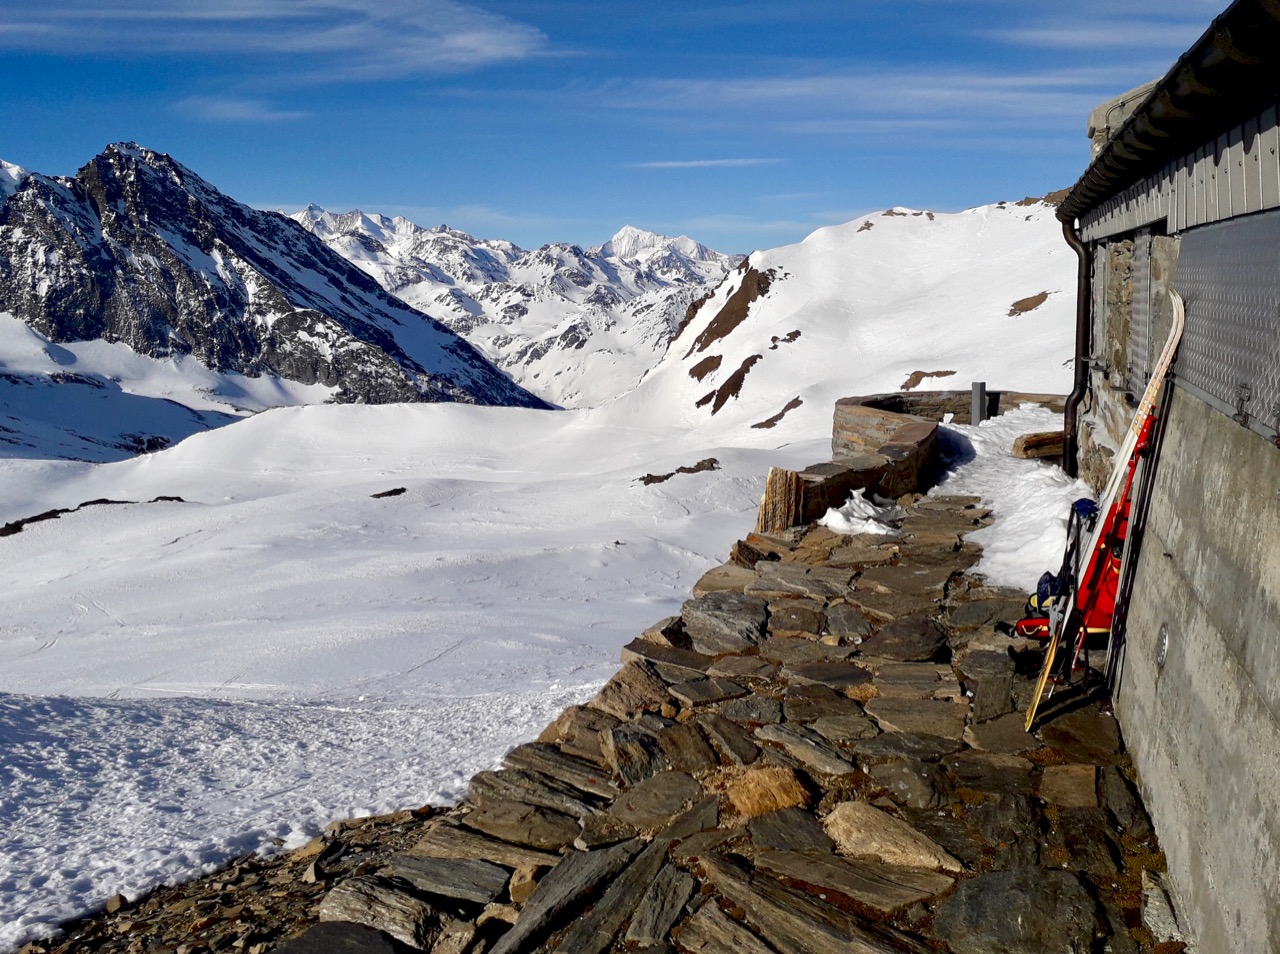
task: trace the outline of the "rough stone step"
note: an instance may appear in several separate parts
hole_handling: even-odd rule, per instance
[[[656,831],[666,826],[678,815],[689,809],[702,794],[701,786],[690,775],[680,772],[669,771],[659,773],[624,792],[608,811],[613,817],[633,826],[640,831]]]
[[[1031,773],[1034,766],[1029,760],[1013,755],[968,750],[944,757],[941,763],[955,776],[957,786],[982,792],[1030,795],[1032,791]]]
[[[692,589],[693,596],[698,597],[717,592],[731,592],[742,593],[746,586],[757,579],[754,570],[734,563],[728,563],[708,570],[694,585]]]
[[[892,865],[958,872],[964,870],[961,862],[907,823],[865,802],[845,801],[835,806],[823,821],[824,828],[841,854],[852,857],[870,856]]]
[[[923,662],[946,661],[950,652],[945,631],[933,620],[923,615],[904,615],[884,624],[872,636],[865,638],[860,648],[864,653],[906,662]]]
[[[725,678],[737,682],[748,680],[771,680],[776,677],[779,666],[757,656],[730,655],[722,657],[710,665],[707,670],[708,676]]]
[[[772,697],[754,693],[745,697],[726,702],[719,707],[720,714],[739,723],[775,723],[781,721],[783,716],[782,704]]]
[[[656,839],[631,862],[621,872],[590,911],[576,919],[555,950],[567,954],[600,954],[607,949],[625,921],[637,910],[637,906],[665,863],[671,840]]]
[[[558,926],[564,916],[580,911],[584,904],[638,855],[644,845],[638,840],[630,840],[610,847],[588,852],[572,852],[559,864],[543,877],[521,911],[512,929],[500,938],[488,954],[508,954],[528,950]]]
[[[948,944],[954,954],[990,954],[993,950],[1012,954],[1039,954],[1046,951],[1094,951],[1097,910],[1096,903],[1074,874],[1030,868],[984,874],[961,883],[953,894],[939,905],[934,924],[937,935]]]
[[[773,879],[753,872],[728,857],[713,855],[703,859],[702,866],[708,880],[716,891],[744,912],[746,919],[761,936],[779,950],[812,954],[898,954],[902,949],[878,938],[849,914],[803,893],[785,887]],[[907,950],[922,954],[928,950],[922,945],[914,942]]]
[[[670,694],[686,706],[695,706],[706,705],[750,694],[750,690],[727,679],[709,678],[676,684],[669,687]]]
[[[764,600],[739,594],[722,592],[709,594],[684,602],[681,613],[693,649],[699,652],[713,655],[742,652],[754,646],[764,636],[767,620],[767,604]]]
[[[736,722],[716,713],[700,713],[695,719],[725,761],[731,764],[742,765],[751,764],[759,758],[760,752],[759,748],[752,740],[750,733]]]
[[[798,598],[794,599],[773,600],[769,604],[769,632],[774,635],[806,635],[815,637],[824,631],[825,623],[825,602],[820,600]]]
[[[623,665],[587,705],[610,714],[625,722],[639,710],[658,707],[667,697],[666,683],[651,666],[643,662],[631,662]]]
[[[778,744],[791,756],[808,768],[824,774],[839,775],[855,771],[857,767],[848,757],[833,746],[822,736],[799,725],[780,724],[764,726],[756,730],[755,735],[758,739]]]
[[[839,894],[859,902],[885,914],[892,914],[910,905],[936,896],[949,889],[955,883],[953,878],[935,872],[872,862],[846,859],[818,850],[800,851],[759,851],[754,856],[756,867],[773,874],[807,884],[826,892]]]
[[[679,868],[666,864],[643,892],[624,938],[627,944],[643,948],[655,947],[665,943],[673,926],[694,893],[695,880]]]
[[[600,733],[621,723],[617,717],[597,709],[581,706],[570,706],[537,737],[538,742],[558,745],[564,753],[604,765],[605,761],[600,746]]]
[[[499,866],[488,862],[472,859],[429,858],[399,853],[389,860],[387,870],[391,875],[402,878],[419,890],[430,894],[483,905],[497,901],[506,889],[511,873]]]
[[[411,856],[465,859],[488,861],[510,868],[526,866],[548,866],[556,864],[560,860],[559,855],[509,843],[487,837],[450,821],[441,820],[427,830],[407,853]]]
[[[828,716],[840,716],[854,714],[862,714],[864,710],[860,703],[829,687],[817,684],[788,687],[783,700],[783,709],[786,721],[804,723]]]
[[[550,809],[521,802],[492,800],[466,814],[462,819],[463,824],[499,840],[543,850],[557,851],[571,844],[578,835],[580,828],[577,819]]]
[[[882,696],[865,702],[865,710],[885,732],[906,732],[959,740],[963,737],[966,721],[966,708],[950,702]]]
[[[670,767],[656,733],[635,724],[622,724],[603,733],[601,748],[607,763],[625,786],[633,785],[653,775]]]
[[[878,736],[881,732],[873,720],[861,711],[852,711],[836,716],[823,716],[813,721],[810,727],[829,741],[836,743],[849,743]]]
[[[517,801],[548,808],[579,819],[598,810],[602,801],[560,783],[553,777],[534,772],[510,769],[494,771],[482,771],[473,776],[468,786],[468,801],[478,807],[494,801]]]
[[[749,821],[747,827],[754,847],[758,850],[793,851],[812,850],[830,852],[834,850],[834,843],[826,834],[818,820],[812,813],[795,808],[785,808],[756,816]]]
[[[666,646],[640,638],[625,645],[621,651],[622,662],[648,662],[667,682],[679,682],[700,678],[706,675],[707,667],[714,661],[713,657],[692,650]]]
[[[617,795],[617,789],[601,766],[565,753],[555,746],[547,743],[527,743],[515,747],[504,756],[504,763],[508,768],[528,770],[550,776],[576,789],[604,799],[611,799]]]
[[[853,646],[843,647],[830,645],[815,640],[802,637],[783,637],[771,636],[761,643],[759,649],[759,657],[787,666],[796,665],[801,663],[842,661],[847,659],[857,651]]]
[[[864,613],[848,602],[832,604],[825,609],[825,632],[830,635],[850,639],[860,639],[870,635],[873,631],[873,626]]]
[[[778,954],[775,950],[760,939],[745,927],[732,920],[720,910],[713,900],[703,904],[696,913],[673,931],[673,936],[679,943],[681,948],[691,954]]]
[[[957,571],[948,566],[928,566],[901,564],[895,566],[868,568],[859,575],[856,585],[859,591],[870,589],[882,589],[893,592],[914,594],[931,599],[941,598],[948,581]]]
[[[846,602],[861,611],[868,619],[881,624],[898,619],[932,615],[938,611],[938,605],[933,601],[914,594],[878,591],[874,589],[854,590],[846,599]]]
[[[851,570],[829,567],[814,567],[795,563],[764,562],[756,564],[757,579],[745,587],[744,594],[770,600],[796,598],[824,601],[845,596],[852,582],[853,574]]]
[[[349,922],[377,930],[412,947],[429,950],[442,931],[443,919],[441,912],[427,902],[407,891],[404,883],[377,875],[360,875],[344,881],[331,890],[319,906],[318,917],[321,921]]]
[[[855,742],[853,748],[860,762],[873,762],[900,759],[918,759],[926,761],[936,761],[949,754],[959,751],[964,746],[960,740],[910,733],[885,733],[875,737]]]
[[[696,774],[718,766],[720,760],[695,721],[675,725],[658,732],[658,740],[668,764],[674,770],[691,774]]]
[[[872,674],[861,666],[852,662],[837,661],[827,662],[818,661],[792,664],[784,667],[781,674],[782,681],[800,685],[820,684],[844,693],[869,685],[872,681]]]
[[[333,921],[314,924],[301,935],[276,946],[273,950],[279,954],[396,954],[400,949],[388,935],[371,928],[347,922]]]

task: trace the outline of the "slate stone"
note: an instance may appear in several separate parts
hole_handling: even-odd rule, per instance
[[[695,706],[706,705],[750,694],[750,690],[729,680],[717,678],[710,678],[675,684],[670,687],[670,694],[686,706]]]
[[[960,667],[966,678],[966,685],[973,693],[972,705],[973,709],[972,720],[975,724],[990,721],[1013,711],[1013,682],[1015,674],[1015,663],[1008,653],[974,652],[966,655]]]
[[[948,624],[957,630],[974,630],[989,626],[999,621],[1014,623],[1022,617],[1025,606],[1025,601],[995,599],[967,601],[959,603],[948,610],[947,617]]]
[[[704,831],[715,829],[719,823],[719,796],[712,795],[704,798],[675,818],[667,828],[663,830],[660,837],[671,839],[683,839]]]
[[[388,935],[368,927],[347,922],[332,921],[313,924],[301,935],[276,946],[274,950],[283,954],[396,954],[400,950]]]
[[[865,710],[885,732],[903,732],[954,739],[960,739],[964,732],[966,716],[964,708],[954,703],[928,700],[882,697],[869,700],[864,706]]]
[[[439,896],[483,905],[496,901],[506,889],[510,874],[506,869],[488,862],[477,860],[429,858],[404,854],[392,856],[387,865],[389,873],[407,881],[420,891]]]
[[[871,636],[864,639],[861,648],[864,653],[901,661],[931,662],[948,660],[950,651],[946,634],[936,622],[924,616],[908,616],[904,618],[897,618],[883,625]]]
[[[579,911],[583,904],[639,854],[642,845],[637,839],[590,852],[571,852],[541,880],[521,911],[515,925],[499,939],[488,954],[509,954],[529,948],[552,931],[565,915]]]
[[[1121,746],[1119,732],[1115,719],[1108,714],[1102,712],[1097,703],[1056,717],[1049,723],[1041,727],[1038,734],[1045,744],[1062,752],[1072,761],[1102,765],[1113,765],[1119,761]]]
[[[1025,716],[1017,711],[989,721],[967,727],[964,736],[965,741],[973,747],[984,751],[1007,754],[1020,754],[1041,748],[1042,744],[1037,738],[1025,731]]]
[[[652,666],[666,682],[677,682],[704,677],[708,666],[714,661],[712,657],[691,650],[667,646],[643,639],[636,639],[624,646],[621,652],[622,663],[635,662],[645,662]]]
[[[490,836],[511,843],[556,852],[573,842],[581,830],[576,819],[556,811],[519,802],[509,802],[494,800],[468,813],[462,820],[463,824]]]
[[[608,812],[615,817],[634,826],[641,831],[660,829],[670,823],[673,818],[688,809],[702,794],[701,786],[688,774],[677,772],[663,772],[645,780],[620,795]]]
[[[747,585],[757,580],[754,569],[730,563],[710,569],[693,585],[692,592],[695,597],[717,592],[729,592],[742,593]]]
[[[1098,876],[1113,876],[1118,872],[1117,859],[1118,852],[1104,810],[1095,808],[1062,808],[1057,812],[1046,836],[1047,851],[1041,855],[1042,864],[1051,864],[1055,867],[1064,867]]]
[[[848,542],[833,549],[827,561],[829,566],[856,569],[893,563],[897,558],[899,547],[895,541],[886,539],[883,535],[851,535],[845,538]]]
[[[658,740],[667,763],[674,770],[691,774],[699,773],[719,765],[719,758],[706,739],[695,721],[682,724],[678,724],[662,730],[658,734]]]
[[[757,694],[752,694],[747,696],[724,703],[719,710],[721,715],[736,722],[768,724],[780,722],[782,718],[782,705],[778,700]]]
[[[750,596],[759,596],[767,599],[802,598],[825,601],[845,595],[853,578],[851,570],[828,567],[815,567],[797,563],[763,562],[756,565],[757,579],[746,586],[744,592]]]
[[[1032,793],[1031,773],[1033,766],[1031,762],[1017,756],[970,750],[945,757],[941,762],[955,777],[957,787],[996,794],[1007,793],[1028,795]]]
[[[857,585],[859,590],[869,587],[882,588],[893,591],[924,596],[930,599],[941,598],[947,581],[954,571],[949,567],[930,566],[911,563],[904,563],[894,566],[868,568],[859,575]]]
[[[998,871],[1037,865],[1040,859],[1039,815],[1033,802],[1029,796],[1005,793],[977,804],[966,805],[963,822],[987,851],[990,866]]]
[[[916,594],[903,593],[870,589],[856,589],[845,599],[874,621],[882,622],[906,618],[931,616],[938,611],[938,605],[934,602]]]
[[[616,844],[636,836],[637,832],[634,826],[606,812],[601,812],[581,820],[581,831],[573,844],[578,850],[587,851],[600,847]]]
[[[1152,833],[1151,821],[1141,801],[1132,785],[1117,766],[1106,766],[1099,771],[1099,788],[1102,804],[1111,814],[1118,828],[1139,841],[1145,841]]]
[[[905,698],[909,699],[958,700],[962,695],[957,678],[948,664],[927,662],[903,662],[864,654],[859,661],[873,672],[876,685],[882,697]]]
[[[710,665],[707,670],[708,676],[725,678],[739,683],[745,680],[772,680],[779,670],[779,666],[757,656],[747,656],[731,655],[722,657]]]
[[[852,647],[833,646],[802,637],[769,637],[760,644],[759,651],[760,657],[786,666],[814,662],[826,662],[844,660],[853,655],[856,650]]]
[[[787,722],[811,722],[823,717],[847,715],[852,713],[861,714],[863,710],[861,704],[827,686],[816,684],[789,687],[786,691],[783,702],[784,717]]]
[[[622,724],[606,732],[602,739],[602,751],[609,765],[625,786],[633,785],[653,775],[670,767],[657,735],[635,724]]]
[[[762,851],[753,855],[756,867],[771,874],[809,885],[821,890],[823,896],[830,894],[842,895],[887,915],[933,897],[949,889],[955,883],[953,878],[930,871],[842,858],[823,851],[810,850],[806,851]]]
[[[605,770],[600,765],[566,754],[554,745],[543,743],[527,743],[515,747],[504,756],[504,763],[508,768],[528,770],[552,777],[578,790],[610,800],[618,792]]]
[[[767,620],[767,604],[764,600],[734,593],[717,592],[687,601],[682,606],[681,614],[693,648],[699,652],[713,655],[740,652],[753,646],[764,637]]]
[[[733,850],[734,843],[742,839],[742,829],[732,828],[720,828],[694,834],[676,843],[671,852],[672,859],[683,866],[696,863],[703,857],[713,852]]]
[[[571,926],[555,950],[567,954],[601,954],[607,949],[625,921],[637,910],[638,904],[664,865],[670,840],[656,839],[618,875],[591,910],[575,918]]]
[[[871,683],[872,675],[868,670],[852,662],[811,662],[788,665],[783,670],[781,676],[784,681],[799,685],[814,684],[824,685],[833,689],[844,692]]]
[[[480,806],[493,801],[518,801],[551,809],[579,819],[598,810],[601,800],[562,784],[552,777],[533,772],[509,769],[480,772],[473,776],[468,786],[468,799],[473,805]]]
[[[666,683],[651,666],[644,662],[631,662],[623,665],[609,680],[594,699],[588,702],[588,706],[608,713],[623,721],[629,720],[637,710],[658,707],[667,697]]]
[[[846,603],[829,605],[825,612],[825,632],[832,635],[852,638],[864,638],[872,633],[873,627],[864,614],[857,608]]]
[[[939,904],[934,921],[935,934],[949,945],[954,954],[1042,954],[1049,951],[1077,954],[1091,953],[1098,920],[1097,904],[1073,873],[1023,868],[982,874],[961,883],[952,895]]]
[[[824,716],[813,721],[810,727],[825,738],[834,743],[846,743],[874,737],[881,733],[873,720],[862,711],[852,711],[836,716]]]
[[[665,942],[673,926],[693,894],[696,882],[688,874],[669,864],[664,866],[644,891],[625,936],[626,944],[648,949]]]
[[[1097,808],[1097,766],[1078,764],[1044,766],[1037,792],[1041,799],[1050,804],[1070,808]]]
[[[702,905],[696,913],[673,931],[673,935],[679,943],[682,950],[695,954],[776,954],[775,949],[767,945],[742,925],[730,919],[713,901]]]
[[[787,808],[761,814],[751,819],[747,826],[754,847],[759,850],[800,851],[812,850],[829,852],[834,850],[834,842],[827,836],[820,823],[812,813],[796,808]]]
[[[375,875],[359,875],[341,882],[327,894],[318,909],[319,921],[349,922],[374,929],[415,948],[429,949],[439,935],[442,924],[442,913],[429,903],[406,890],[404,883]]]
[[[833,775],[840,775],[855,771],[856,767],[849,757],[836,748],[822,736],[800,725],[783,724],[763,726],[755,731],[755,738],[778,744],[791,756],[812,771]]]
[[[759,758],[760,752],[759,748],[752,739],[750,733],[736,722],[714,713],[700,713],[696,720],[726,763],[737,765],[745,765],[753,763]]]
[[[909,760],[889,762],[871,766],[866,770],[875,788],[886,790],[894,801],[903,806],[920,809],[936,809],[951,802],[953,798],[952,789],[944,770],[936,763]]]
[[[958,740],[908,733],[884,733],[873,738],[857,741],[853,747],[860,761],[872,762],[899,759],[918,759],[926,761],[935,761],[962,748],[964,744]]]
[[[539,735],[537,741],[550,744],[556,742],[564,753],[604,765],[605,761],[600,749],[600,733],[621,723],[617,717],[597,709],[581,706],[570,706],[564,710],[560,716]]]
[[[510,868],[525,866],[550,866],[559,861],[558,855],[488,837],[468,828],[464,828],[451,821],[442,820],[427,829],[422,836],[406,853],[413,856],[467,859],[489,861]]]
[[[888,864],[960,872],[964,867],[958,860],[907,823],[865,802],[851,800],[838,803],[823,820],[823,826],[841,854],[852,857],[872,856]]]
[[[825,621],[824,602],[820,600],[804,599],[786,599],[769,602],[769,631],[774,634],[789,633],[799,633],[815,635],[822,633]]]
[[[991,852],[984,850],[984,845],[966,823],[967,819],[957,817],[956,812],[962,809],[948,806],[942,809],[913,809],[905,807],[899,810],[902,818],[916,830],[937,844],[971,869],[978,867]]]
[[[852,916],[831,905],[798,891],[788,888],[771,878],[750,871],[734,860],[718,856],[703,858],[702,866],[708,880],[716,891],[744,912],[746,919],[762,937],[780,951],[803,951],[807,954],[885,954],[893,950],[887,943],[866,929]],[[907,949],[921,953],[926,950],[922,944]]]

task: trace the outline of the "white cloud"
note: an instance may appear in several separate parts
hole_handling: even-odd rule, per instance
[[[125,56],[160,54],[213,54],[261,57],[264,69],[300,75],[310,81],[372,79],[422,72],[454,70],[525,58],[544,51],[547,38],[536,28],[480,9],[460,0],[203,0],[197,7],[188,0],[131,0],[109,5],[98,0],[52,0],[21,11],[8,12],[0,36],[0,48],[20,48],[65,55],[94,53]]]
[[[628,168],[657,169],[682,169],[752,167],[776,164],[784,161],[776,158],[728,158],[724,159],[686,160],[655,161],[628,164]]]
[[[181,112],[198,119],[223,122],[276,123],[309,118],[312,114],[308,112],[276,108],[263,100],[202,96],[190,96],[175,104]]]

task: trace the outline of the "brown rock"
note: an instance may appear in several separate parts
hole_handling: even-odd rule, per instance
[[[580,830],[576,819],[556,811],[519,802],[504,802],[495,800],[467,814],[462,820],[465,825],[498,839],[511,843],[545,850],[558,851],[573,842]]]
[[[425,857],[472,859],[492,862],[511,868],[523,865],[554,865],[559,859],[558,855],[504,842],[487,837],[467,828],[463,828],[450,821],[440,820],[427,829],[421,838],[409,849],[408,854]]]
[[[902,661],[946,661],[949,651],[946,634],[936,622],[924,616],[909,616],[904,618],[897,618],[879,628],[873,636],[864,639],[861,649],[864,653]]]
[[[529,771],[552,777],[558,781],[584,792],[609,800],[616,795],[616,788],[601,765],[567,754],[556,746],[543,743],[527,743],[515,747],[504,756],[504,763],[508,768]]]
[[[876,720],[882,730],[889,732],[905,732],[957,739],[961,738],[965,727],[966,713],[963,707],[953,703],[919,699],[907,699],[881,696],[870,700],[865,705],[865,711]]]
[[[763,600],[739,594],[721,592],[695,598],[683,604],[681,613],[694,650],[713,655],[740,652],[751,648],[764,636],[767,617],[767,604]]]
[[[1040,798],[1051,804],[1072,808],[1097,808],[1097,770],[1095,766],[1079,764],[1051,765],[1043,768],[1038,793]]]
[[[608,713],[624,721],[628,719],[638,710],[658,707],[668,696],[666,685],[653,668],[643,663],[628,663],[621,668],[606,684],[595,698],[586,704],[590,707]]]
[[[964,867],[956,858],[906,823],[864,802],[846,801],[837,805],[823,820],[825,830],[835,843],[839,852],[850,857],[872,856],[888,864],[960,872]]]
[[[823,632],[825,620],[823,601],[808,599],[787,599],[770,602],[769,607],[769,631],[775,635],[785,634],[792,635],[804,634],[817,635]]]
[[[658,740],[667,761],[671,768],[677,771],[694,774],[719,766],[719,758],[708,743],[695,721],[678,725],[662,730],[658,733]]]
[[[756,656],[745,656],[731,655],[722,657],[710,665],[706,671],[709,676],[723,678],[738,682],[745,680],[770,680],[776,677],[779,667],[775,664]]]
[[[508,888],[510,899],[514,904],[523,905],[533,893],[539,880],[548,869],[546,866],[519,866],[512,872]]]
[[[824,601],[845,596],[854,575],[850,570],[830,567],[813,567],[794,563],[764,562],[757,564],[755,570],[757,579],[746,587],[744,592],[749,596],[756,596],[771,600],[793,598]]]
[[[776,954],[775,950],[763,942],[745,927],[732,920],[712,902],[703,904],[696,913],[673,931],[673,937],[679,942],[681,949],[694,954]]]
[[[657,735],[633,723],[619,725],[603,734],[601,747],[607,763],[621,780],[623,785],[632,785],[670,767],[664,754]]]
[[[813,886],[825,893],[835,893],[868,906],[884,914],[891,914],[911,905],[934,897],[950,888],[955,883],[953,878],[931,871],[872,862],[845,859],[822,851],[809,850],[805,851],[762,851],[754,856],[756,866],[775,875]]]
[[[751,691],[740,685],[726,679],[711,678],[675,684],[670,687],[670,694],[684,705],[692,707],[706,705],[746,695]]]
[[[441,933],[442,914],[426,902],[402,890],[395,882],[374,875],[361,875],[342,882],[329,893],[319,907],[318,916],[321,921],[349,922],[378,930],[415,948],[429,949]]]
[[[632,787],[620,796],[608,811],[613,817],[633,826],[640,831],[655,831],[670,823],[672,819],[690,807],[702,794],[701,786],[688,774],[679,772],[662,772]]]
[[[634,837],[637,833],[635,827],[605,812],[583,818],[581,822],[582,830],[573,845],[580,850],[585,851],[618,843]]]
[[[713,657],[687,649],[666,646],[643,639],[636,639],[622,648],[621,658],[624,663],[649,663],[663,679],[669,682],[680,682],[704,677],[708,666],[713,662]]]
[[[756,738],[780,745],[787,754],[810,770],[831,775],[847,774],[856,770],[854,763],[824,738],[801,725],[782,724],[763,726],[755,731]]]
[[[693,586],[692,593],[696,598],[715,592],[729,592],[742,593],[747,585],[755,581],[756,577],[754,570],[734,563],[730,563],[708,570]]]
[[[568,754],[593,761],[602,765],[606,763],[600,748],[600,733],[620,724],[620,720],[615,716],[597,709],[583,706],[570,706],[538,736],[538,741],[544,743],[558,743],[561,750]]]
[[[734,721],[713,713],[706,713],[698,715],[698,721],[709,739],[727,763],[737,765],[743,765],[755,762],[760,754],[749,733]]]

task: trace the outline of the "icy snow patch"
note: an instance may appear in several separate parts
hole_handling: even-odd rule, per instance
[[[862,493],[854,493],[843,507],[828,509],[827,513],[817,522],[821,525],[841,534],[868,534],[887,535],[896,534],[895,522],[903,517],[903,510],[889,501],[872,501]]]

